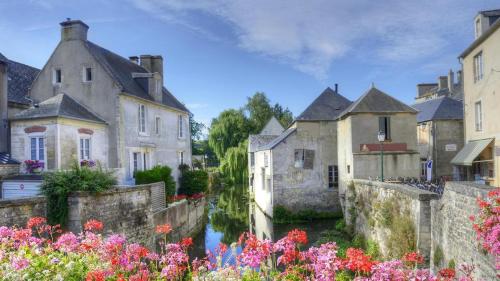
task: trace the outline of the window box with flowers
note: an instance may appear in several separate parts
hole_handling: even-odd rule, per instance
[[[37,174],[42,172],[44,168],[44,162],[37,160],[25,160],[24,162],[26,169],[27,172],[31,174]]]
[[[85,159],[80,161],[80,167],[86,167],[91,168],[96,166],[96,162],[93,160],[89,160]]]

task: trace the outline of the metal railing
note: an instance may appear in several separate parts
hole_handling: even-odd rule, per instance
[[[442,196],[447,181],[452,179],[449,177],[443,176],[435,180],[428,181],[424,178],[400,177],[392,178],[384,178],[384,182],[404,184],[405,185],[423,190],[424,190],[438,194]],[[380,181],[379,176],[374,180]]]

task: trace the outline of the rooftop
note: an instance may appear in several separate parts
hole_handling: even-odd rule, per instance
[[[340,113],[348,107],[352,102],[337,92],[328,87],[296,118],[296,121],[317,121],[334,120],[338,118]]]
[[[434,99],[430,100],[413,105],[414,108],[418,111],[417,118],[418,123],[427,121],[436,120],[463,120],[463,106],[462,102],[456,100],[448,97],[441,97]]]

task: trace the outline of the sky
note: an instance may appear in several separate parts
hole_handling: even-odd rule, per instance
[[[89,25],[89,40],[125,57],[144,54],[162,55],[164,59],[164,82],[166,87],[193,112],[196,119],[207,124],[224,109],[239,108],[257,91],[266,93],[271,102],[287,106],[296,117],[327,87],[338,83],[340,93],[353,101],[360,96],[374,83],[376,87],[406,103],[412,104],[418,83],[436,82],[439,75],[446,75],[450,69],[461,69],[457,57],[473,41],[473,19],[478,11],[500,8],[498,0],[294,0],[90,0],[26,0],[22,1],[0,0],[0,52],[10,59],[40,68],[45,64],[60,39],[60,23],[67,18],[82,20]]]

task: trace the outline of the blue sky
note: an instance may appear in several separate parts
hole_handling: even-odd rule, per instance
[[[479,10],[500,8],[499,0],[343,0],[250,0],[246,1],[228,0],[142,0],[103,1],[35,0],[18,1],[0,0],[0,52],[11,59],[41,68],[59,41],[59,23],[67,18],[80,19],[90,25],[89,36],[90,40],[123,56],[146,54],[161,54],[164,58],[165,85],[195,114],[195,118],[207,123],[223,109],[240,107],[256,91],[264,91],[271,100],[290,108],[296,117],[325,88],[338,83],[342,94],[353,100],[360,96],[374,82],[377,87],[407,103],[412,103],[418,83],[435,82],[438,76],[459,68],[457,57],[473,40],[473,18]]]

